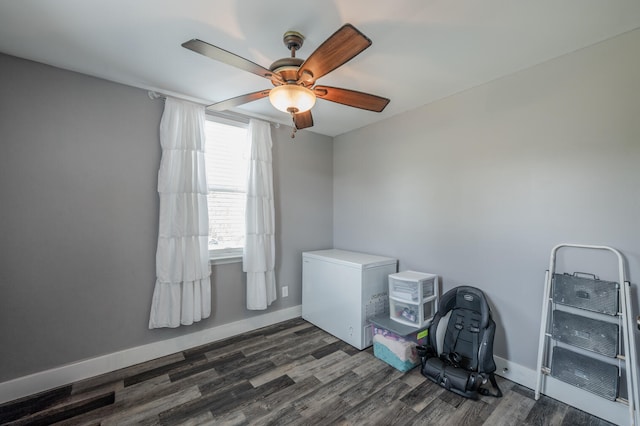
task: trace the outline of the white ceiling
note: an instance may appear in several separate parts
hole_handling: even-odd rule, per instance
[[[635,0],[307,0],[101,0],[0,0],[0,52],[138,87],[180,96],[208,104],[272,86],[268,80],[215,61],[181,47],[181,43],[196,37],[269,68],[272,61],[290,55],[282,42],[283,32],[290,30],[300,31],[307,38],[297,57],[305,58],[344,23],[351,23],[371,39],[374,44],[345,65],[318,80],[319,84],[347,88],[387,97],[392,100],[383,113],[364,111],[321,100],[312,109],[315,125],[309,131],[335,136],[414,108],[640,27],[640,1]],[[236,109],[246,114],[288,124],[289,116],[273,108],[265,98]]]

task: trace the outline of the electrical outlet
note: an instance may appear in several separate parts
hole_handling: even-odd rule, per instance
[[[288,296],[288,286],[283,286],[281,289],[283,299],[284,298]]]

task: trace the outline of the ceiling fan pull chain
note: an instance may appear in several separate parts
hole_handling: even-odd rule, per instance
[[[293,112],[290,112],[293,124],[292,132],[291,134],[291,138],[294,139],[297,131],[297,129],[295,121],[295,117]]]

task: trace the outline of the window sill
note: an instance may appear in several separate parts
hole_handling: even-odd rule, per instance
[[[227,255],[222,255],[209,258],[209,264],[212,266],[227,264],[236,263],[242,263],[242,255],[232,254]]]

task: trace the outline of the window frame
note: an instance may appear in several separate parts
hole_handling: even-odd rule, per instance
[[[238,247],[234,248],[209,249],[209,262],[213,265],[242,262],[244,247]],[[204,115],[206,120],[226,125],[248,129],[248,120],[232,119],[215,115],[208,112]],[[246,228],[245,230],[245,236],[246,234]]]

